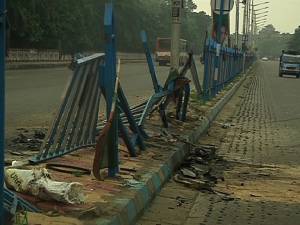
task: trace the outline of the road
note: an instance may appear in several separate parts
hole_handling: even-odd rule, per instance
[[[7,71],[6,84],[7,88],[6,95],[6,119],[7,131],[6,136],[9,137],[13,136],[17,128],[33,128],[48,127],[59,105],[67,83],[73,73],[68,68],[52,68],[50,69],[9,70]],[[149,96],[153,93],[153,89],[150,75],[148,71],[148,67],[146,63],[130,63],[128,64],[122,64],[120,75],[121,83],[129,100],[130,104],[136,103],[142,98]],[[167,67],[157,67],[158,78],[162,85],[163,85],[168,74],[169,68]],[[199,71],[202,71],[201,66],[198,64]],[[202,77],[203,72],[202,72],[200,77]]]
[[[137,223],[137,225],[154,225],[158,224],[165,225],[177,224],[194,225],[231,225],[235,224],[264,225],[298,225],[300,220],[300,97],[299,92],[300,80],[292,77],[278,78],[278,62],[260,62],[249,75],[247,80],[233,98],[225,107],[207,134],[199,140],[199,144],[213,144],[218,146],[217,154],[223,158],[215,167],[211,167],[212,171],[223,175],[214,188],[215,192],[199,191],[176,183],[173,179],[165,185],[160,194]],[[230,124],[230,127],[221,127],[223,123]]]

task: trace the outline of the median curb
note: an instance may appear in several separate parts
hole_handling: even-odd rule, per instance
[[[135,193],[129,197],[122,197],[114,200],[113,204],[117,210],[116,215],[108,218],[100,218],[96,220],[96,225],[130,225],[135,223],[139,217],[155,197],[160,191],[165,183],[170,179],[174,171],[180,166],[192,145],[183,143],[178,145],[178,149],[172,153],[166,162],[162,164],[156,171],[146,174],[144,182],[130,189],[135,190]],[[202,118],[201,122],[188,136],[189,142],[196,143],[202,135],[206,133],[212,123],[223,108],[233,96],[246,79],[246,75],[244,73],[238,82],[234,84],[232,88],[209,110],[206,117]],[[246,74],[249,72],[250,68]]]

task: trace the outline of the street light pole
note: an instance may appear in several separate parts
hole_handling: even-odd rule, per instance
[[[254,23],[255,17],[254,4],[254,0],[252,0],[252,9],[251,24],[251,48],[254,48]]]
[[[252,0],[252,26],[251,30],[252,38],[252,43],[251,45],[253,49],[255,46],[255,39],[257,32],[257,24],[259,20],[259,19],[263,19],[262,21],[264,24],[266,20],[264,19],[267,15],[266,14],[270,11],[265,11],[258,13],[255,12],[263,10],[266,9],[270,8],[269,7],[265,7],[260,9],[255,10],[255,7],[260,5],[264,5],[269,3],[271,2],[263,2],[256,4],[254,4],[254,0]]]
[[[226,0],[220,0],[219,16],[218,20],[217,31],[217,44],[215,60],[214,77],[213,83],[214,85],[213,93],[214,97],[217,93],[218,91],[218,84],[220,68],[220,54],[222,43],[222,27],[224,12],[224,1]]]
[[[248,12],[247,7],[247,0],[246,0],[242,3],[244,3],[244,11],[243,26],[243,33],[242,48],[245,49],[246,47],[246,42],[247,34],[246,30],[247,20],[247,10]]]
[[[236,0],[236,22],[235,27],[236,25],[235,38],[235,42],[236,48],[238,48],[239,42],[239,18],[240,14],[239,12],[240,6],[239,8],[240,4],[240,0]]]
[[[180,42],[181,24],[182,16],[184,4],[184,0],[172,0],[172,25],[171,44],[171,68],[176,69],[178,70],[180,65]]]
[[[217,40],[221,45],[222,41],[222,25],[224,13],[224,0],[221,0],[220,11],[220,13],[218,21],[217,36]]]

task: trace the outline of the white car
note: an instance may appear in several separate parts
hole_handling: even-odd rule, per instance
[[[267,61],[270,60],[266,57],[263,57],[262,60],[263,61]]]

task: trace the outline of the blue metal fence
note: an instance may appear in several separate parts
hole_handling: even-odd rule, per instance
[[[94,146],[96,144],[95,140],[96,132],[96,126],[98,118],[101,90],[99,87],[99,73],[100,65],[104,63],[104,54],[96,54],[79,60],[78,60],[77,65],[62,102],[49,132],[39,153],[35,157],[31,159],[31,163],[39,163],[51,159],[62,156],[81,148]]]
[[[223,47],[212,39],[208,39],[205,45],[204,52],[204,65],[203,96],[204,100],[209,100],[215,96],[219,92],[238,75],[242,73],[243,70],[244,54],[243,52],[237,49]],[[214,68],[218,68],[217,70]],[[218,58],[218,60],[215,59]]]

